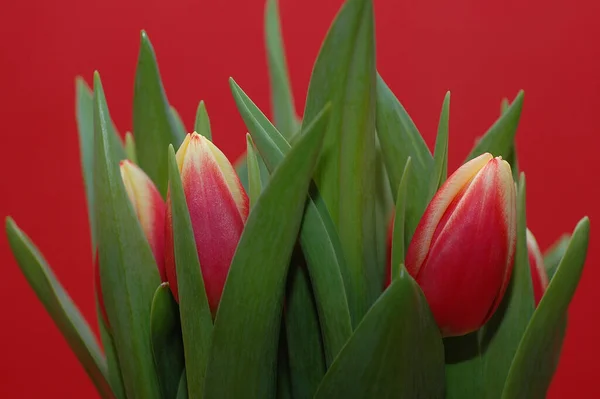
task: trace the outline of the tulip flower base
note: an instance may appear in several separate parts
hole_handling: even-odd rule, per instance
[[[590,226],[586,217],[544,254],[526,224],[526,179],[518,167],[515,137],[523,103],[523,93],[502,102],[502,112],[455,172],[447,173],[450,92],[443,99],[434,152],[430,151],[408,114],[376,69],[373,1],[347,0],[331,25],[314,65],[302,118],[297,115],[289,82],[276,0],[266,0],[265,27],[272,100],[271,118],[267,117],[232,78],[229,84],[239,115],[247,126],[247,153],[233,165],[213,143],[207,106],[200,101],[194,126],[185,126],[165,95],[154,51],[146,33],[142,32],[133,103],[133,132],[122,139],[113,125],[99,73],[93,75],[93,90],[78,77],[76,110],[93,254],[98,320],[102,345],[37,248],[10,217],[6,219],[7,238],[22,272],[95,385],[101,398],[127,398],[535,398],[544,397],[554,374],[567,324],[567,309],[579,282],[586,257]]]

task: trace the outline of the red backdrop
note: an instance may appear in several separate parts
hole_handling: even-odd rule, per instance
[[[74,77],[81,73],[90,83],[93,70],[100,70],[113,117],[121,132],[131,129],[133,83],[140,29],[147,30],[157,52],[161,71],[170,102],[178,108],[187,126],[192,126],[197,101],[205,99],[212,121],[215,141],[233,160],[245,149],[245,128],[229,92],[227,78],[231,75],[265,111],[269,106],[266,64],[262,30],[263,0],[221,1],[196,0],[171,2],[107,0],[97,2],[69,0],[56,1],[3,1],[0,17],[0,55],[1,175],[0,216],[10,214],[35,241],[85,315],[95,324],[89,239],[74,112]],[[600,252],[594,239],[600,200],[597,157],[600,98],[600,1],[505,1],[489,2],[457,1],[376,0],[378,68],[411,114],[429,145],[433,144],[439,110],[445,90],[452,90],[450,169],[456,168],[475,140],[497,118],[501,98],[525,89],[525,104],[517,138],[521,166],[528,176],[528,224],[544,249],[564,231],[570,231],[583,214],[591,216],[593,234],[587,266],[570,311],[569,328],[559,369],[549,395],[555,399],[576,392],[579,397],[600,397],[598,360],[600,356],[598,290]],[[3,286],[0,292],[0,398],[66,398],[95,397],[94,388],[11,258],[3,228],[0,239],[0,258]],[[303,105],[313,61],[341,0],[280,0],[291,75],[297,104]]]

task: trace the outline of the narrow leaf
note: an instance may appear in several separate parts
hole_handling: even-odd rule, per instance
[[[195,131],[205,137],[212,142],[212,137],[210,121],[206,108],[204,101],[200,101],[197,110],[195,122]]]
[[[251,209],[258,199],[261,193],[262,189],[262,185],[260,177],[260,173],[257,156],[254,149],[254,144],[250,135],[251,134],[246,134],[247,148],[247,159],[248,175],[249,197]]]
[[[337,398],[444,398],[444,352],[441,336],[422,293],[417,285],[403,267],[398,276],[373,306],[359,325],[352,337],[328,371],[317,392],[314,399]]]
[[[507,159],[513,145],[523,105],[524,92],[520,91],[507,110],[500,117],[488,130],[478,142],[467,158],[469,160],[486,152],[489,152],[495,156],[502,156]]]
[[[271,101],[275,126],[283,133],[285,137],[289,137],[299,129],[300,123],[296,114],[286,61],[283,41],[281,33],[278,0],[267,0],[265,10],[265,34],[271,93]]]
[[[310,191],[300,235],[300,242],[307,264],[318,309],[324,344],[327,363],[329,365],[350,336],[351,332],[351,311],[346,296],[351,294],[347,269],[336,230],[327,210],[320,197],[316,187],[312,186]],[[256,145],[269,170],[274,172],[291,148],[276,129],[239,87],[231,80],[232,90],[237,106]]]
[[[544,265],[546,269],[548,276],[549,280],[551,280],[556,272],[557,268],[565,253],[571,239],[570,235],[564,233],[544,254]]]
[[[405,252],[405,211],[411,168],[411,156],[407,160],[399,187],[397,191],[397,196],[393,228],[393,230],[391,264],[391,278],[395,279],[400,271],[400,266],[404,264]]]
[[[450,92],[447,92],[443,103],[439,122],[434,154],[432,176],[430,184],[429,198],[431,199],[445,181],[447,177],[448,149],[449,121]]]
[[[561,347],[566,327],[566,314],[582,274],[588,249],[590,224],[586,216],[578,224],[573,233],[572,238],[556,272],[530,321],[520,344],[509,373],[502,397],[507,399],[518,398],[545,398],[549,386],[559,361]]]
[[[174,118],[163,87],[154,51],[146,32],[142,30],[139,56],[135,79],[133,113],[133,131],[136,142],[139,164],[142,168],[154,182],[164,197],[166,195],[168,179],[167,156],[166,150],[169,144],[177,146],[183,141],[185,129],[181,130]]]
[[[117,160],[113,156],[112,144],[110,138],[110,118],[99,74],[94,74],[94,115],[95,155],[95,194],[99,264],[103,297],[112,331],[127,395],[129,397],[156,398],[160,396],[158,383],[153,361],[150,339],[150,307],[155,288],[159,285],[160,279],[154,258],[123,185]]]
[[[78,359],[86,371],[102,398],[111,398],[112,394],[110,386],[107,380],[108,376],[106,361],[92,331],[82,315],[67,293],[57,280],[54,274],[39,251],[25,234],[10,217],[6,217],[6,231],[10,247],[23,274]]]
[[[179,309],[171,293],[168,283],[163,283],[157,288],[152,302],[151,315],[151,332],[152,346],[155,364],[157,371],[162,394],[164,398],[175,398],[178,392],[181,376],[184,371],[184,357],[181,327],[179,319]]]
[[[126,132],[125,139],[125,150],[127,158],[127,159],[136,164],[137,164],[137,157],[136,153],[134,137],[133,136],[130,132]]]
[[[205,385],[205,374],[213,327],[211,314],[206,294],[195,242],[192,225],[173,147],[171,144],[168,151],[169,171],[169,200],[172,212],[172,219],[166,223],[172,223],[173,238],[180,311],[181,326],[183,339],[188,389],[189,395],[193,398],[201,398]]]
[[[254,397],[259,398],[274,398],[276,391],[276,368],[278,340],[286,278],[290,259],[302,219],[309,184],[320,150],[328,119],[321,116],[304,137],[289,153],[272,177],[249,216],[233,259],[217,313],[209,357],[204,398],[209,399]]]
[[[183,137],[188,133],[188,132],[182,119],[175,107],[171,106],[170,105],[170,110],[172,117],[174,123],[177,130],[177,135]]]
[[[108,380],[112,389],[115,399],[126,399],[125,390],[120,367],[116,350],[112,336],[108,328],[105,323],[104,319],[98,306],[98,302],[96,299],[97,316],[102,344],[106,360],[108,371]]]
[[[181,374],[179,385],[177,393],[176,399],[188,399],[188,393],[187,384],[186,371],[184,370]]]

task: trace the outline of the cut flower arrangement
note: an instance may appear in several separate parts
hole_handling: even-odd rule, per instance
[[[449,175],[447,169],[450,93],[443,100],[433,155],[408,114],[376,70],[373,5],[371,0],[347,0],[332,23],[315,62],[302,118],[297,117],[288,79],[276,0],[266,0],[265,27],[271,87],[273,124],[232,78],[229,86],[247,130],[247,152],[234,166],[214,144],[205,103],[200,102],[191,134],[165,96],[151,42],[143,31],[134,86],[133,131],[122,141],[111,119],[99,73],[94,73],[92,90],[78,77],[76,106],[82,162],[91,231],[100,343],[37,249],[10,217],[5,221],[10,245],[21,269],[103,398],[542,398],[546,393],[558,362],[567,322],[567,310],[581,276],[589,239],[589,220],[584,218],[543,255],[526,223],[526,183],[518,167],[515,136],[523,104],[522,91],[510,102],[503,100],[500,117],[478,140],[462,166]]]

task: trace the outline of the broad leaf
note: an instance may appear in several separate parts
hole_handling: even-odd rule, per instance
[[[524,334],[513,362],[504,389],[502,397],[506,399],[521,398],[544,398],[558,364],[563,339],[566,327],[566,314],[580,279],[585,261],[589,242],[589,220],[586,216],[578,224],[573,233],[572,238],[556,272],[538,306]]]
[[[93,382],[102,398],[112,398],[112,393],[108,380],[108,371],[105,359],[94,335],[83,316],[59,282],[41,254],[30,240],[15,223],[11,217],[6,218],[6,231],[10,247],[22,272],[30,285],[73,351]]]
[[[450,92],[447,92],[443,103],[439,122],[434,154],[434,162],[430,184],[429,198],[432,198],[445,181],[447,177],[448,149],[449,121]]]
[[[384,260],[378,259],[375,205],[376,182],[374,178],[376,157],[375,134],[375,40],[373,6],[371,0],[348,0],[344,4],[330,28],[314,66],[309,86],[303,120],[304,124],[310,122],[327,103],[331,103],[331,118],[323,149],[315,175],[315,182],[336,226],[350,273],[351,288],[355,293],[347,299],[355,301],[352,306],[359,321],[382,291]]]
[[[126,391],[128,397],[158,398],[160,394],[152,353],[150,338],[150,313],[153,294],[160,281],[156,264],[150,248],[122,182],[118,162],[115,158],[110,137],[110,118],[99,74],[95,72],[94,81],[94,124],[95,146],[95,194],[99,264],[103,297],[111,328]]]
[[[278,0],[267,0],[265,10],[265,34],[271,93],[271,99],[273,114],[274,124],[285,137],[289,137],[299,129],[300,123],[296,114],[293,96],[290,84],[285,56],[284,47],[281,31],[278,4]]]
[[[426,301],[420,289],[403,267],[398,276],[373,306],[359,325],[352,337],[329,369],[318,390],[315,399],[336,398],[444,398],[444,351],[440,334]]]
[[[192,398],[201,397],[205,387],[204,380],[213,327],[211,314],[206,294],[194,237],[193,229],[173,147],[171,144],[168,149],[169,167],[169,201],[172,213],[171,220],[167,220],[167,223],[172,223],[172,227],[177,280],[182,334],[183,338],[188,391]]]
[[[212,142],[212,135],[210,121],[206,108],[204,101],[200,101],[197,110],[195,122],[195,131],[205,137]]]
[[[309,184],[320,150],[328,119],[321,114],[302,139],[289,153],[275,172],[249,216],[231,265],[216,317],[206,376],[204,398],[209,399],[254,397],[259,398],[274,398],[276,391],[276,369],[278,342],[287,271],[302,219]]]
[[[319,197],[316,187],[313,186],[310,191],[300,235],[300,242],[307,264],[318,309],[324,344],[327,364],[331,363],[351,334],[351,314],[346,296],[352,292],[344,287],[349,287],[349,279],[337,233],[327,210]],[[231,80],[232,91],[239,110],[261,156],[270,171],[274,171],[291,148],[276,129],[237,85]]]
[[[142,31],[139,55],[135,79],[133,113],[133,131],[136,142],[138,160],[141,167],[155,183],[161,193],[165,198],[168,184],[167,150],[169,143],[178,146],[183,141],[184,135],[174,118],[163,87],[154,51],[146,32]]]
[[[184,357],[182,336],[179,315],[179,309],[171,293],[168,283],[162,283],[157,289],[154,295],[151,311],[151,334],[153,354],[163,398],[175,398],[178,392],[181,376],[184,371]]]

